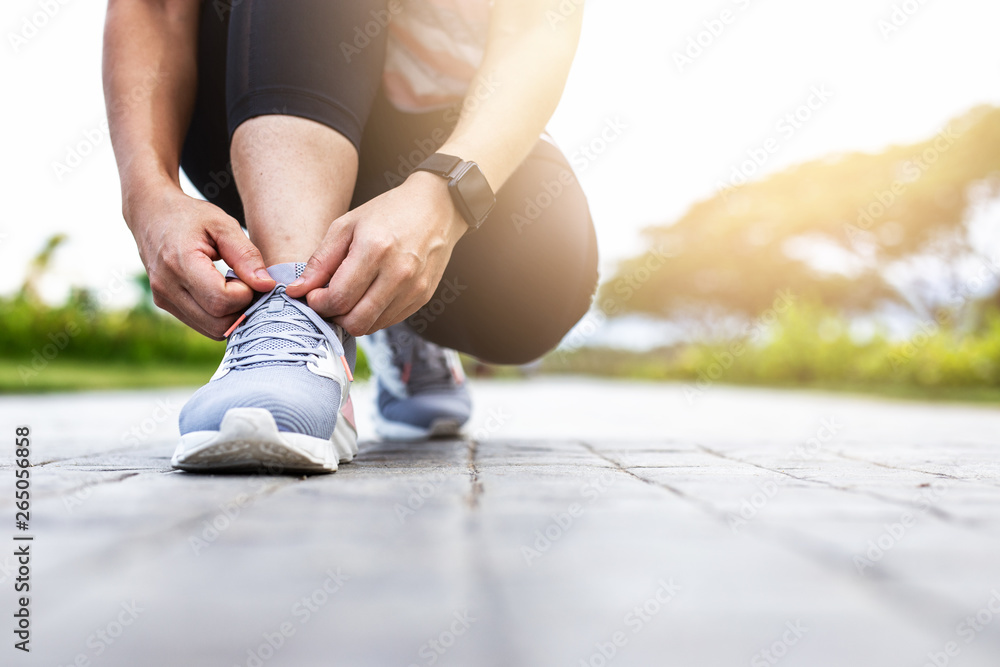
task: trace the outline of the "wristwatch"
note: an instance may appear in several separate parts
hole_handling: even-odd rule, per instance
[[[427,171],[448,179],[449,192],[457,209],[471,230],[478,229],[482,224],[494,206],[496,201],[493,191],[478,165],[471,161],[464,161],[460,158],[440,153],[435,153],[424,160],[414,169],[418,171]]]

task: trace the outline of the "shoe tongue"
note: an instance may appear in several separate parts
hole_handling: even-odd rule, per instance
[[[266,334],[285,333],[297,338],[309,347],[315,347],[316,340],[307,336],[295,336],[299,334],[318,331],[317,327],[299,310],[288,303],[281,293],[276,292],[245,322],[248,324],[271,320],[275,321],[260,324],[255,330],[252,340],[240,344],[241,352],[259,352],[264,353],[270,350],[285,349],[295,346],[289,340],[280,338],[271,338]],[[279,283],[286,284],[298,277],[305,265],[301,263],[290,263],[273,266],[268,269],[270,275]],[[290,362],[265,362],[259,365]]]
[[[286,263],[274,265],[267,268],[268,274],[278,283],[288,285],[301,275],[306,265],[305,263],[298,262],[296,263]]]

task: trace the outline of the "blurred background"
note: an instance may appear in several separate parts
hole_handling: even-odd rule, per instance
[[[984,400],[1000,398],[1000,42],[1000,3],[990,0],[845,0],[837,4],[798,0],[723,0],[713,3],[590,0],[575,68],[549,131],[570,158],[591,202],[601,249],[602,284],[592,310],[553,353],[529,369],[478,369],[490,373],[584,373],[682,381],[692,402],[713,383],[775,384]],[[61,389],[202,384],[218,363],[222,347],[187,330],[154,307],[134,243],[121,218],[119,187],[105,119],[100,70],[104,2],[7,0],[0,16],[5,37],[0,64],[8,93],[2,112],[6,160],[0,166],[4,192],[0,240],[0,391],[17,393]]]

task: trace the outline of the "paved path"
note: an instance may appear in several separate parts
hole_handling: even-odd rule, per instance
[[[691,400],[682,386],[571,379],[541,379],[525,382],[479,382],[472,439],[415,445],[382,444],[366,438],[359,458],[330,477],[191,476],[169,470],[178,410],[189,391],[164,391],[1,398],[0,426],[29,423],[34,431],[32,654],[17,653],[5,628],[0,664],[62,665],[301,666],[701,666],[920,667],[924,664],[997,667],[1000,656],[1000,409],[899,402],[817,394],[713,387]],[[3,628],[11,626],[13,558],[0,555]],[[5,524],[12,520],[13,473],[4,457],[0,501]],[[360,419],[366,424],[370,388],[358,385]]]

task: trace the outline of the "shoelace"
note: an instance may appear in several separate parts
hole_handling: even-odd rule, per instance
[[[263,295],[242,314],[226,333],[234,350],[223,360],[223,367],[229,369],[242,367],[264,362],[317,362],[321,355],[326,358],[326,351],[320,343],[324,340],[337,341],[333,349],[340,352],[339,356],[349,381],[353,381],[353,376],[345,355],[341,341],[328,324],[306,305],[284,293],[286,285],[280,283]],[[281,298],[309,320],[319,331],[310,330],[305,322],[293,317],[278,315],[253,321],[247,320],[265,304],[270,304],[275,297]],[[286,347],[265,350],[253,349],[254,343],[266,339],[279,339],[290,343]],[[261,332],[261,328],[275,323],[286,324],[295,327],[295,331],[279,332]]]

